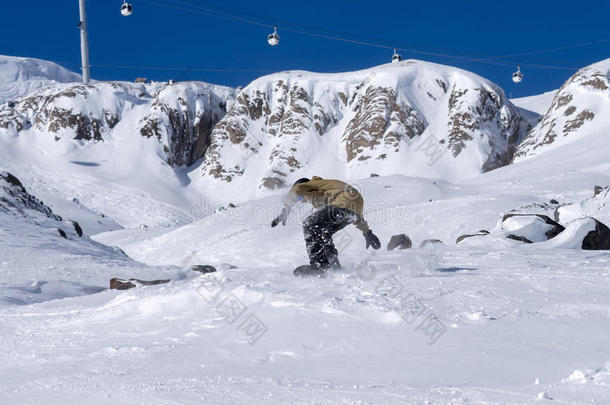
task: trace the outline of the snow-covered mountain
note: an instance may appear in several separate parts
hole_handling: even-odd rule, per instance
[[[539,122],[527,135],[518,148],[514,160],[519,161],[530,158],[544,152],[572,142],[577,139],[590,136],[607,137],[610,112],[610,58],[602,61],[581,69],[575,74],[557,91],[550,106]]]
[[[264,190],[285,187],[293,178],[314,174],[348,177],[364,177],[372,174],[405,174],[456,179],[469,177],[508,164],[520,139],[521,117],[499,87],[484,79],[466,71],[420,61],[411,60],[356,72],[336,74],[319,74],[299,71],[279,73],[257,79],[241,91],[232,107],[213,131],[210,146],[201,173],[227,183],[242,179],[249,185],[255,185]]]
[[[159,155],[169,164],[175,166],[190,165],[202,157],[209,141],[209,136],[215,123],[223,117],[227,104],[234,96],[234,89],[198,82],[139,84],[123,82],[98,82],[89,84],[59,84],[43,88],[33,92],[9,105],[0,106],[0,134],[17,137],[24,131],[59,141],[65,145],[77,141],[86,146],[88,141],[99,142],[112,141],[113,137],[138,136],[155,139],[159,145]],[[113,132],[116,126],[124,120],[134,124],[127,134],[125,125],[118,131]]]
[[[41,87],[57,83],[62,83],[77,82],[81,80],[80,75],[72,72],[52,62],[31,58],[16,57],[0,55],[0,104],[17,99]]]

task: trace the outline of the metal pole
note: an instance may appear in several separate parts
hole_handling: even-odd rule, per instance
[[[81,49],[82,71],[82,77],[83,83],[89,83],[90,79],[89,58],[89,49],[87,33],[87,24],[86,17],[85,0],[79,0],[80,21],[79,25],[81,37]]]

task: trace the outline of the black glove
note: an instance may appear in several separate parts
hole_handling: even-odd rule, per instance
[[[274,227],[276,226],[281,222],[283,226],[284,224],[285,226],[286,222],[288,215],[288,210],[285,208],[283,208],[281,214],[276,218],[272,221],[271,226]]]
[[[371,245],[375,250],[380,249],[381,245],[381,244],[377,236],[373,234],[372,230],[370,230],[363,234],[365,235],[364,236],[366,241],[366,249],[368,249]]]

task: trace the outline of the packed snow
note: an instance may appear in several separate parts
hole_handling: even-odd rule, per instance
[[[595,185],[610,186],[610,147],[603,137],[585,137],[520,162],[458,181],[401,174],[368,177],[368,173],[346,179],[365,196],[365,217],[382,242],[382,250],[365,250],[365,240],[354,226],[334,235],[343,268],[322,278],[296,279],[291,270],[307,261],[301,224],[312,208],[301,204],[291,214],[286,225],[271,229],[270,222],[280,211],[285,188],[240,198],[239,190],[225,194],[201,177],[201,165],[172,167],[164,161],[157,140],[133,135],[142,115],[134,111],[113,128],[106,142],[80,143],[32,131],[16,135],[0,135],[0,170],[15,174],[26,190],[63,219],[40,219],[37,213],[0,212],[0,382],[0,404],[167,404],[603,404],[610,403],[610,253],[581,249],[577,242],[594,227],[589,216],[610,225],[606,188],[593,197]],[[566,230],[548,241],[541,238],[549,224],[526,217],[502,223],[506,213],[555,215]],[[121,291],[107,289],[111,278],[170,279],[170,283]],[[385,247],[392,235],[406,233],[413,241],[413,249],[388,251]],[[69,220],[78,221],[84,234],[61,236],[56,229]],[[335,165],[320,159],[311,175],[333,176]],[[219,271],[205,275],[190,270],[194,264],[213,264]],[[527,233],[534,244],[505,238],[507,232]],[[455,244],[458,236],[490,231]],[[439,239],[442,243],[424,244],[429,239]]]

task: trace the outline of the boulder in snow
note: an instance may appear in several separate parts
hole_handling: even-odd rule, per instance
[[[539,214],[516,214],[513,213],[504,215],[502,222],[502,230],[508,232],[507,238],[518,240],[526,242],[542,242],[553,238],[566,229],[561,225],[547,216]]]
[[[594,193],[593,197],[594,197],[601,193],[604,189],[608,187],[602,187],[597,185],[595,186],[594,187]]]
[[[198,272],[202,274],[212,273],[217,271],[217,270],[214,266],[208,265],[196,265],[192,266],[192,271]]]
[[[110,289],[123,290],[134,288],[139,285],[146,286],[163,284],[168,283],[172,280],[167,279],[153,280],[143,280],[132,278],[128,279],[128,280],[116,278],[112,278],[110,281]]]
[[[404,234],[400,234],[392,236],[387,246],[387,250],[391,251],[397,248],[402,250],[403,249],[407,249],[412,247],[412,242],[410,238],[406,235]]]
[[[589,219],[595,222],[595,229],[590,231],[584,238],[582,242],[582,249],[589,250],[610,250],[610,228],[604,224],[593,218]]]
[[[455,243],[457,244],[464,240],[465,239],[472,237],[479,236],[484,236],[489,234],[490,232],[486,230],[481,230],[474,234],[467,234],[461,235],[457,238]]]

